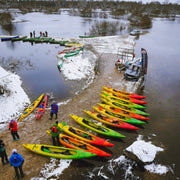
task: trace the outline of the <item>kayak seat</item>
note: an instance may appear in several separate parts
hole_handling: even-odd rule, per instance
[[[86,146],[86,144],[82,145],[80,145],[79,148],[83,149],[88,150]]]
[[[103,119],[103,116],[99,114],[98,113],[97,117]]]
[[[70,150],[65,150],[67,151],[61,152],[61,154],[66,155],[70,155],[72,154],[68,151]]]
[[[50,152],[50,151],[47,147],[41,146],[41,150],[45,152]]]

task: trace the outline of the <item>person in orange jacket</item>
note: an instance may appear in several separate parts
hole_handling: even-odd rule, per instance
[[[19,136],[17,130],[17,124],[15,120],[11,120],[9,124],[9,130],[11,130],[11,134],[13,138],[12,142],[13,140],[13,143],[16,139],[17,137],[17,142],[19,140]]]

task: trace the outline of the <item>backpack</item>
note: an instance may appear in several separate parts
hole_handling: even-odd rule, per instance
[[[14,159],[14,163],[18,163],[17,156],[15,156]]]

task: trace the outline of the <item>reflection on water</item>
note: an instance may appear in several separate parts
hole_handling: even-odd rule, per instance
[[[179,31],[180,27],[179,18],[175,21],[168,21],[161,19],[156,19],[153,24],[153,27],[150,31],[150,33],[140,37],[139,41],[137,41],[136,48],[137,53],[141,47],[146,48],[149,57],[148,70],[148,75],[145,89],[144,94],[147,98],[148,103],[147,106],[149,113],[151,114],[150,119],[151,119],[150,123],[146,128],[145,132],[148,137],[151,134],[156,134],[157,138],[155,143],[161,144],[161,146],[166,150],[158,156],[161,162],[165,165],[170,165],[175,172],[175,176],[180,178],[180,172],[178,171],[180,168],[179,148],[180,148],[179,138],[180,134],[180,125],[179,121],[180,113],[179,109],[180,105],[180,73],[179,69],[180,65],[180,59],[179,61],[180,53],[179,44],[180,40]],[[172,179],[176,179],[173,176]]]
[[[16,71],[21,78],[26,88],[28,93],[33,99],[39,96],[43,92],[53,92],[54,96],[59,99],[63,99],[70,96],[70,87],[65,84],[64,80],[59,71],[57,67],[57,63],[58,59],[56,57],[57,52],[63,48],[62,46],[51,44],[36,44],[32,45],[31,43],[27,42],[24,43],[19,41],[20,42],[1,42],[1,47],[2,53],[0,57],[0,62],[2,66],[9,70]]]
[[[15,65],[13,71],[17,70],[17,73],[21,76],[24,85],[27,89],[28,95],[33,99],[39,96],[42,92],[50,92],[58,99],[62,100],[70,96],[74,91],[78,91],[84,85],[85,81],[78,82],[79,86],[77,88],[77,82],[68,82],[64,80],[64,78],[57,68],[57,63],[58,59],[56,58],[57,52],[65,48],[58,45],[48,44],[32,44],[28,42],[14,42],[8,41],[6,42],[0,42],[1,48],[0,62],[4,64],[3,67],[7,67],[8,63]],[[62,9],[61,14],[46,14],[37,12],[31,13],[21,14],[17,13],[12,25],[13,27],[13,32],[11,32],[11,28],[6,32],[1,26],[0,30],[0,34],[28,35],[29,36],[30,32],[35,31],[37,37],[39,35],[40,31],[43,32],[47,31],[50,37],[77,38],[81,35],[83,35],[88,32],[92,24],[98,21],[104,21],[100,18],[85,18],[77,16],[69,16],[68,11],[63,11]],[[117,20],[110,19],[114,24]],[[6,62],[4,65],[5,60]]]

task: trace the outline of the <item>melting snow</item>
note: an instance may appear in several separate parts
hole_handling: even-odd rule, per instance
[[[0,85],[6,91],[0,97],[0,123],[8,122],[9,121],[25,109],[24,108],[25,105],[30,103],[30,101],[27,95],[21,86],[22,82],[19,76],[15,74],[5,71],[1,66],[0,69]],[[2,124],[1,125],[2,127]]]
[[[132,153],[136,155],[140,160],[146,163],[148,162],[152,162],[154,160],[157,153],[157,152],[162,151],[163,151],[163,149],[152,144],[150,143],[152,142],[146,142],[143,140],[138,140],[136,141],[131,145],[127,148],[126,149],[127,151]]]
[[[149,172],[162,175],[162,174],[166,174],[168,172],[168,168],[166,166],[158,164],[157,165],[153,163],[149,165],[147,165],[145,166],[145,170],[146,168]]]
[[[65,169],[69,167],[72,161],[73,160],[63,160],[65,159],[58,160],[51,158],[51,159],[50,163],[46,164],[45,163],[45,168],[43,168],[40,172],[40,176],[42,177],[37,177],[39,178],[35,177],[31,178],[31,180],[35,180],[39,179],[38,180],[50,178],[53,179],[50,177],[59,177]]]

